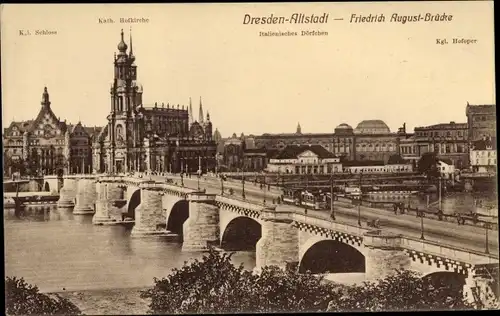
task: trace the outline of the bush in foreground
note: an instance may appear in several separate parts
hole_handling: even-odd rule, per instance
[[[80,315],[82,314],[78,307],[68,300],[56,294],[50,296],[39,292],[38,287],[29,284],[22,278],[19,279],[15,277],[5,277],[5,292],[6,314],[9,315]]]
[[[340,311],[379,311],[404,309],[406,310],[455,309],[473,308],[464,301],[461,290],[454,290],[447,287],[436,287],[427,279],[422,279],[410,271],[402,271],[377,282],[367,282],[357,286],[344,286],[324,281],[322,277],[309,274],[300,274],[293,268],[283,270],[273,266],[263,268],[259,275],[244,270],[242,264],[238,267],[231,264],[231,254],[221,254],[212,249],[201,259],[190,263],[185,262],[181,269],[174,269],[167,278],[155,279],[153,288],[142,292],[141,297],[151,299],[150,314],[208,313],[267,312],[303,312]]]

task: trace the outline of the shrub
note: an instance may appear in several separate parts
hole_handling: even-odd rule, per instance
[[[324,281],[323,277],[309,274],[299,274],[295,266],[284,270],[274,266],[264,267],[258,275],[244,270],[242,265],[236,267],[231,262],[231,254],[223,254],[211,249],[201,260],[195,260],[191,263],[185,262],[181,269],[174,269],[167,278],[154,280],[154,287],[141,293],[141,297],[151,299],[150,314],[202,313],[239,313],[244,312],[263,313],[286,312],[357,311],[384,311],[404,309],[411,310],[467,309],[473,307],[463,300],[462,290],[437,286],[429,279],[420,277],[411,271],[401,271],[376,282],[365,282],[360,285],[346,286]]]
[[[29,284],[22,278],[19,279],[15,277],[5,277],[5,292],[6,314],[9,315],[80,315],[82,314],[78,307],[68,300],[56,294],[50,296],[39,292],[38,287]]]

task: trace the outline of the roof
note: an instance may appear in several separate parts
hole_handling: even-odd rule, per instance
[[[332,137],[335,135],[332,133],[303,133],[299,134],[295,133],[278,133],[274,134],[264,133],[264,134],[257,136],[255,136],[255,139],[271,138],[277,138],[275,137],[284,138],[301,138],[320,137]]]
[[[90,127],[84,126],[84,129],[86,132],[90,137],[94,137],[98,135],[102,131],[103,127],[96,127],[98,126]]]
[[[330,152],[320,145],[298,145],[300,146],[292,145],[287,145],[274,159],[293,159],[297,158],[297,156],[306,151],[311,151],[316,154],[320,158],[337,158],[334,154]]]
[[[355,133],[366,134],[379,134],[390,133],[390,129],[389,128],[385,122],[381,120],[364,120],[358,124],[355,130]]]
[[[11,129],[15,126],[20,132],[29,131],[31,126],[32,126],[34,120],[29,120],[25,121],[21,121],[15,122],[13,121],[8,128],[5,129],[7,130]]]
[[[444,158],[439,158],[438,161],[442,162],[448,165],[453,165],[453,163],[450,159]]]
[[[467,123],[456,123],[452,121],[452,122],[447,123],[443,123],[426,126],[420,127],[415,127],[415,131],[421,130],[425,130],[444,129],[467,129],[468,127]]]
[[[359,161],[353,160],[342,161],[343,166],[347,167],[366,166],[383,166],[385,165],[384,161],[380,161],[376,160],[377,161],[367,160],[363,160]]]
[[[267,152],[266,148],[248,148],[244,150],[244,153],[265,153],[263,154],[267,153]]]
[[[351,129],[352,131],[352,127],[349,125],[345,123],[343,123],[339,125],[334,129]]]
[[[496,142],[494,138],[489,138],[491,139],[484,139],[473,142],[473,150],[488,150],[486,149],[496,150]]]

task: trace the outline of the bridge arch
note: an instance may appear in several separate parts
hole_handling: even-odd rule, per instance
[[[366,273],[366,262],[365,255],[356,247],[333,239],[317,238],[314,237],[303,245],[299,255],[299,272],[303,273],[309,271],[314,274],[333,273]]]
[[[46,181],[45,180],[43,187],[43,191],[46,192],[50,192],[50,184]]]
[[[167,218],[166,229],[172,232],[181,236],[183,235],[183,225],[189,217],[189,200],[179,200],[174,203],[171,209]]]
[[[221,240],[221,248],[227,250],[238,251],[255,250],[257,242],[258,242],[262,235],[262,226],[258,221],[252,218],[244,216],[239,216],[230,220],[225,226],[222,231]]]
[[[124,217],[135,219],[135,210],[141,203],[141,191],[137,188],[130,196],[128,200],[127,207],[127,212]]]
[[[451,289],[449,290],[456,292],[458,296],[463,290],[465,283],[466,285],[466,281],[467,275],[463,274],[452,271],[438,271],[423,275],[421,278],[430,282],[433,286],[437,288],[441,288],[445,287]]]

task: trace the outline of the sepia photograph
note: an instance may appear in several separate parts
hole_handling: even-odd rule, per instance
[[[99,315],[188,314],[493,310],[500,308],[494,24],[493,1],[423,1],[409,2],[102,4],[4,4],[0,5],[5,295],[5,315]]]

